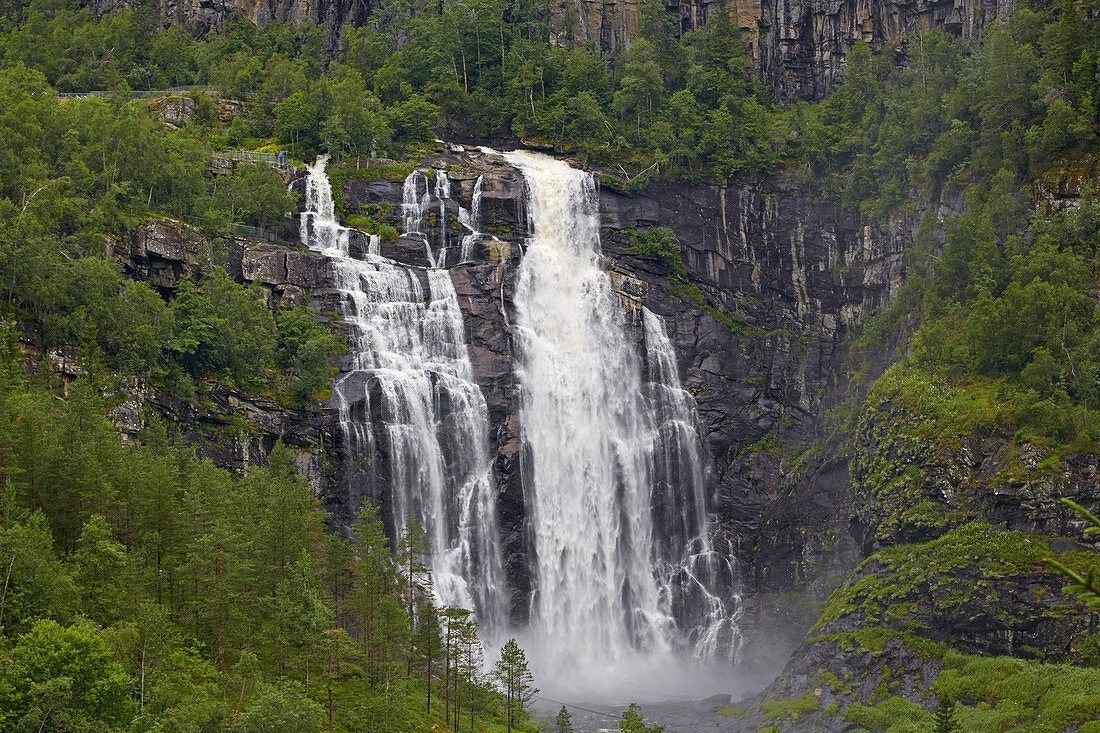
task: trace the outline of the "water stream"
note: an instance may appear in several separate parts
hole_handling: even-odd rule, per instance
[[[389,522],[399,538],[404,532],[406,512],[413,511],[426,530],[433,546],[432,577],[439,603],[475,609],[483,629],[491,636],[505,625],[507,596],[499,550],[492,462],[488,439],[488,409],[469,362],[461,311],[447,270],[411,268],[369,252],[362,260],[349,253],[350,230],[338,224],[323,156],[310,168],[301,230],[304,244],[328,258],[339,297],[341,318],[347,327],[351,366],[340,375],[332,386],[347,460],[360,465],[384,460],[386,470],[362,470],[364,476],[388,474],[388,487],[358,486],[361,497],[388,492]],[[421,176],[405,186],[424,202],[428,182]],[[424,212],[405,209],[406,226],[418,231]]]

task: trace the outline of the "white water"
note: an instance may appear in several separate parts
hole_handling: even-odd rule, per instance
[[[379,452],[388,457],[391,522],[399,538],[403,534],[406,510],[415,512],[433,544],[432,577],[439,602],[474,609],[483,629],[491,635],[505,625],[507,596],[499,551],[494,488],[488,439],[488,411],[469,362],[461,314],[449,274],[445,271],[411,269],[369,252],[365,261],[349,256],[349,230],[337,223],[330,184],[325,173],[325,157],[310,166],[306,189],[307,212],[302,215],[301,237],[305,244],[329,258],[341,302],[341,317],[347,326],[351,369],[341,374],[332,388],[346,450],[351,459],[368,465]],[[418,232],[427,204],[427,179],[415,173],[406,184],[405,233]],[[369,247],[374,251],[378,241],[372,237]],[[374,487],[363,486],[362,496]]]
[[[592,699],[616,689],[630,690],[639,696],[668,694],[699,673],[689,658],[732,661],[738,642],[736,619],[741,607],[733,586],[737,572],[712,551],[707,529],[694,400],[681,388],[671,347],[659,317],[644,311],[645,362],[629,337],[627,318],[600,263],[598,198],[592,176],[546,156],[517,151],[504,157],[523,171],[529,190],[528,211],[534,229],[518,271],[515,298],[522,429],[526,445],[525,488],[533,536],[535,591],[526,643],[541,687]]]
[[[473,254],[473,248],[483,235],[480,230],[481,224],[481,209],[484,181],[484,176],[479,176],[476,180],[472,195],[471,211],[459,207],[459,222],[470,232],[462,237],[460,248],[460,263],[465,263],[470,261]]]

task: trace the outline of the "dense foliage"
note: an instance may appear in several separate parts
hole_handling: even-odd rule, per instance
[[[121,97],[59,101],[39,73],[20,66],[0,71],[0,195],[0,290],[5,316],[25,322],[47,350],[66,345],[89,347],[113,370],[143,376],[187,394],[202,376],[218,376],[233,385],[258,391],[277,390],[299,402],[326,390],[331,373],[326,356],[341,345],[303,310],[272,314],[260,289],[233,283],[207,253],[209,272],[196,280],[186,276],[172,292],[161,293],[145,282],[126,279],[111,254],[123,247],[154,211],[202,224],[218,223],[207,231],[215,236],[231,221],[270,226],[295,206],[278,176],[269,169],[241,165],[235,175],[211,180],[203,175],[210,152],[186,136],[174,135],[151,118],[143,104]]]
[[[187,84],[212,84],[252,101],[249,112],[205,139],[220,145],[241,146],[273,137],[305,157],[320,151],[354,157],[397,152],[401,145],[432,140],[444,126],[463,135],[519,137],[577,150],[592,161],[628,165],[633,172],[697,175],[706,172],[723,177],[768,171],[782,159],[783,147],[767,92],[752,80],[737,30],[719,9],[704,29],[678,38],[655,5],[646,4],[642,34],[621,57],[604,58],[588,49],[570,50],[550,44],[546,10],[537,6],[465,1],[436,5],[414,2],[387,4],[377,26],[346,30],[335,63],[322,63],[320,28],[295,29],[275,23],[260,30],[246,21],[230,18],[226,31],[197,41],[175,29],[156,33],[155,9],[116,12],[98,21],[74,4],[35,1],[8,11],[9,32],[0,36],[6,65],[37,69],[60,91],[155,89]]]
[[[202,460],[152,422],[139,445],[123,447],[108,412],[112,405],[91,377],[72,383],[64,400],[24,378],[15,343],[9,332],[0,367],[0,587],[0,726],[5,730],[156,730],[315,731],[330,723],[338,730],[415,730],[444,720],[444,709],[466,727],[472,717],[491,720],[503,706],[481,671],[475,627],[466,610],[421,608],[415,627],[405,606],[407,582],[398,569],[411,561],[393,553],[373,508],[363,509],[351,540],[322,532],[323,517],[307,483],[296,474],[290,450],[277,446],[267,467],[251,469],[240,479]],[[429,589],[422,577],[415,586],[418,594]]]

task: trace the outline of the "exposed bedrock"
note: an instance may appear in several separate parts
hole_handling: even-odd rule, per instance
[[[992,21],[1005,18],[1016,4],[1011,0],[754,0],[727,0],[725,7],[742,36],[748,56],[779,102],[803,99],[821,99],[843,72],[847,56],[857,42],[867,42],[874,51],[902,47],[908,35],[937,28],[971,41]],[[379,22],[371,14],[385,4],[379,1],[323,0],[156,0],[161,23],[178,25],[198,34],[222,29],[229,14],[241,14],[260,26],[273,21],[322,26],[326,53],[335,55],[343,26],[359,27]],[[591,48],[613,57],[640,33],[642,4],[636,0],[550,0],[547,8],[550,42],[565,46]],[[711,0],[668,0],[664,6],[681,34],[700,27],[721,7]],[[131,0],[90,0],[89,4],[100,13],[134,4]]]

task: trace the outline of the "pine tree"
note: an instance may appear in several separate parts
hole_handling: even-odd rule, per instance
[[[444,680],[445,720],[449,723],[451,719],[451,710],[454,710],[454,724],[456,732],[458,728],[459,705],[458,682],[460,675],[462,640],[471,611],[460,608],[444,608],[442,615],[445,628],[444,635]]]
[[[563,705],[555,718],[555,722],[554,733],[574,733],[574,729],[571,720],[571,716],[565,705]]]
[[[935,727],[935,733],[961,733],[962,729],[957,719],[955,710],[956,704],[955,700],[949,697],[942,697],[936,709],[934,721]]]
[[[375,506],[368,503],[357,513],[353,531],[355,538],[353,543],[358,559],[353,570],[355,579],[354,614],[357,634],[367,661],[367,674],[371,687],[376,689],[388,681],[394,658],[392,647],[403,639],[407,629],[398,600],[394,595],[396,580],[390,546]]]
[[[403,596],[405,612],[410,624],[416,620],[417,588],[422,588],[430,583],[430,570],[426,561],[431,553],[431,546],[424,528],[414,511],[410,510],[404,517],[404,531],[397,547],[397,560],[404,575]],[[412,637],[409,638],[407,676],[411,678],[414,654]]]
[[[500,657],[495,666],[494,675],[505,695],[506,726],[509,732],[528,714],[526,708],[538,690],[530,684],[533,680],[524,652],[514,639],[509,639],[501,649]]]
[[[623,713],[620,721],[618,725],[619,729],[622,733],[663,733],[666,727],[657,725],[653,726],[646,725],[641,709],[636,703],[631,703]]]
[[[416,668],[424,673],[425,687],[427,699],[426,710],[430,715],[432,694],[432,678],[435,661],[441,652],[443,644],[438,610],[431,603],[425,603],[420,607],[417,617],[416,627],[413,636]]]

